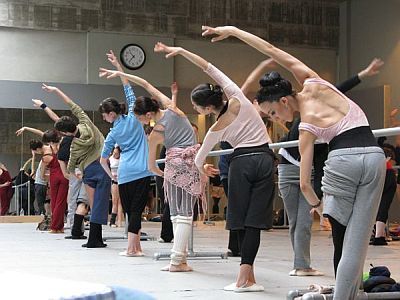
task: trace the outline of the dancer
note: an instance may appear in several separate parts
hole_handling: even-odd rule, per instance
[[[46,92],[53,93],[60,97],[64,103],[70,107],[73,114],[78,119],[78,123],[69,116],[62,116],[56,121],[54,126],[62,135],[73,137],[70,150],[70,155],[67,167],[68,174],[65,176],[70,177],[78,166],[83,175],[83,181],[85,185],[91,208],[91,213],[89,235],[88,242],[81,247],[94,248],[102,248],[108,246],[103,242],[102,235],[102,224],[107,225],[108,213],[108,205],[111,186],[111,181],[99,163],[100,152],[103,145],[104,139],[102,134],[83,110],[58,88],[43,84],[43,88]]]
[[[111,190],[112,196],[112,212],[110,222],[110,227],[122,227],[123,213],[119,192],[118,185],[118,169],[120,160],[121,150],[119,146],[115,146],[112,152],[112,154],[109,158],[111,173],[116,180],[112,179],[112,186]]]
[[[376,217],[375,229],[375,233],[370,242],[370,245],[378,246],[382,246],[387,245],[386,238],[386,223],[388,219],[388,215],[390,207],[396,192],[397,186],[396,174],[391,163],[395,162],[395,149],[393,145],[382,143],[384,144],[380,144],[385,153],[386,159],[386,173],[383,191],[378,210],[378,213]],[[378,143],[379,145],[379,138]]]
[[[115,71],[103,70],[110,77],[121,76],[145,88],[152,96],[156,96],[167,110],[162,110],[159,103],[155,100],[144,97],[138,98],[135,103],[134,112],[141,123],[148,124],[153,120],[156,124],[149,138],[149,169],[155,174],[164,178],[165,197],[169,205],[174,234],[174,239],[171,257],[170,265],[162,269],[163,271],[178,272],[185,272],[192,271],[191,267],[187,265],[186,258],[188,241],[190,236],[193,218],[193,209],[195,204],[203,195],[205,182],[200,180],[200,175],[194,163],[194,158],[200,146],[196,143],[196,137],[192,126],[183,112],[176,106],[177,90],[176,84],[172,84],[172,100],[163,94],[146,81],[136,76]],[[164,144],[166,148],[166,159],[164,173],[156,164],[156,152],[158,144]]]
[[[42,137],[42,141],[45,145],[36,148],[35,153],[42,155],[40,174],[35,175],[45,179],[45,172],[47,167],[50,171],[49,181],[50,185],[50,203],[52,215],[50,229],[50,233],[64,233],[64,214],[67,203],[68,181],[64,176],[57,158],[57,154],[59,150],[60,137],[57,131],[53,129],[44,132],[35,128],[27,127],[23,127],[15,133],[19,136],[25,131],[29,131]]]
[[[105,121],[114,124],[107,136],[102,150],[100,162],[108,176],[118,183],[119,192],[123,209],[128,216],[128,245],[126,251],[120,252],[119,255],[131,257],[144,255],[140,243],[141,217],[147,201],[149,184],[152,173],[147,170],[148,160],[148,148],[147,139],[142,125],[132,110],[136,100],[133,90],[126,79],[121,78],[126,96],[126,102],[128,109],[128,114],[124,113],[125,104],[121,105],[116,99],[112,98],[105,99],[101,102],[99,110]],[[116,143],[121,149],[120,163],[118,169],[118,178],[113,177],[108,162],[108,158]],[[117,70],[122,71],[122,68],[111,50],[107,55],[108,59]],[[105,76],[102,72],[99,76]]]
[[[0,212],[0,216],[5,216],[8,212],[12,196],[13,196],[12,185],[12,180],[10,174],[8,170],[4,164],[0,162]]]
[[[299,111],[302,119],[299,127],[300,153],[302,158],[300,164],[300,185],[302,193],[313,208],[318,208],[322,205],[311,185],[311,175],[314,143],[317,139],[329,143],[330,151],[326,162],[322,184],[324,195],[324,213],[330,219],[335,250],[334,265],[338,265],[334,299],[354,299],[357,294],[363,266],[367,250],[370,232],[378,207],[383,188],[385,169],[385,157],[383,151],[378,146],[369,126],[366,116],[358,106],[329,83],[320,78],[316,73],[296,58],[256,36],[231,26],[213,28],[204,26],[203,36],[217,34],[211,41],[218,41],[231,36],[236,37],[265,54],[290,71],[304,88],[298,93],[292,90],[290,82],[284,79],[276,72],[271,72],[263,83],[263,87],[259,92],[259,105],[264,112],[274,115],[285,121],[292,121],[294,112]]]
[[[173,226],[174,238],[172,251],[170,265],[162,269],[163,271],[178,272],[183,272],[192,271],[191,267],[187,265],[186,259],[187,253],[187,247],[192,227],[194,207],[197,201],[205,200],[204,195],[205,180],[201,181],[200,174],[194,163],[194,159],[197,152],[200,147],[197,143],[195,133],[191,124],[183,112],[176,106],[177,92],[177,87],[174,83],[171,88],[172,92],[172,99],[166,110],[161,110],[159,106],[152,101],[142,102],[137,102],[134,109],[136,113],[147,117],[147,122],[154,120],[156,124],[150,137],[149,144],[150,148],[149,157],[149,169],[154,173],[160,176],[164,175],[164,183],[165,197],[169,206],[171,219]],[[157,144],[164,144],[166,148],[166,159],[164,173],[159,169],[155,161],[156,155]]]
[[[324,274],[310,267],[310,253],[311,231],[313,216],[310,212],[311,207],[306,200],[300,190],[300,155],[298,147],[293,147],[280,149],[281,159],[278,167],[279,189],[283,199],[289,220],[289,229],[291,241],[294,253],[294,268],[288,275],[295,276],[320,276]],[[314,148],[313,165],[314,169],[313,184],[314,190],[319,199],[322,199],[321,181],[322,181],[324,163],[327,158],[328,150],[327,144],[316,144]],[[355,87],[365,78],[378,74],[384,62],[379,59],[374,59],[367,67],[354,76],[336,86],[338,90],[344,93]],[[299,140],[299,132],[298,127],[301,119],[297,117],[293,122],[287,135],[282,138],[280,142]],[[252,73],[248,78],[255,82],[258,74],[271,68],[263,62]],[[270,117],[271,120],[280,123],[281,121],[275,115]],[[328,220],[321,215],[321,220]],[[264,77],[260,81],[261,84],[265,79]],[[261,98],[261,94],[256,95]]]
[[[38,140],[31,140],[29,144],[32,154],[32,171],[35,175],[35,198],[37,202],[38,210],[39,215],[46,215],[50,216],[50,203],[48,203],[46,199],[48,187],[48,180],[47,176],[42,177],[43,172],[42,171],[43,164],[41,159],[36,171],[34,167],[36,159],[36,154],[43,155],[43,143]]]
[[[74,176],[68,176],[67,167],[70,155],[70,149],[73,138],[72,136],[64,136],[60,143],[57,158],[61,168],[61,170],[65,178],[69,179],[68,195],[67,200],[68,209],[67,218],[67,222],[71,227],[71,235],[65,237],[65,239],[87,239],[84,235],[84,216],[88,214],[89,202],[85,186],[82,181],[80,169],[75,167],[75,171],[72,175]],[[41,100],[37,99],[32,99],[33,105],[35,107],[40,108],[56,123],[60,118],[54,111]]]
[[[170,47],[158,42],[155,47],[155,52],[165,52],[167,58],[180,55],[187,59],[203,70],[216,81],[218,85],[208,83],[199,85],[192,91],[191,95],[193,106],[199,113],[207,115],[214,113],[217,117],[217,121],[209,130],[197,155],[195,162],[200,171],[209,176],[215,176],[219,172],[212,164],[204,164],[206,157],[215,144],[221,141],[228,141],[234,148],[230,163],[228,185],[229,193],[227,219],[227,229],[238,230],[241,241],[241,265],[236,282],[226,286],[224,290],[239,292],[264,291],[264,287],[256,283],[254,272],[254,262],[260,243],[260,230],[268,228],[272,222],[272,207],[274,186],[273,173],[273,154],[267,145],[270,141],[266,128],[261,118],[249,100],[245,97],[240,88],[218,69],[199,56],[179,47]],[[229,101],[224,101],[222,96],[225,93]]]

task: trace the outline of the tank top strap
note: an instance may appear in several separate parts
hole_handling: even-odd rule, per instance
[[[303,85],[309,84],[311,83],[315,83],[327,86],[349,102],[350,99],[343,93],[339,90],[331,83],[321,78],[309,78],[305,80]]]

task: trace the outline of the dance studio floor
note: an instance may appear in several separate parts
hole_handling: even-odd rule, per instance
[[[189,261],[195,271],[191,273],[171,273],[158,271],[167,264],[167,260],[157,261],[153,260],[153,253],[170,250],[171,244],[162,244],[155,241],[143,241],[142,245],[146,256],[131,258],[118,256],[118,252],[123,251],[126,241],[122,240],[107,240],[108,247],[104,249],[87,249],[81,248],[82,241],[65,240],[63,235],[55,235],[35,230],[36,224],[24,224],[0,224],[0,273],[10,271],[56,278],[123,286],[147,292],[157,299],[278,299],[285,299],[289,289],[304,288],[313,283],[328,284],[334,283],[331,259],[332,255],[332,241],[328,232],[315,230],[313,234],[312,247],[312,266],[324,272],[327,276],[319,277],[289,277],[288,273],[292,266],[292,253],[287,230],[275,230],[262,233],[261,245],[256,262],[256,278],[265,288],[265,292],[240,294],[225,292],[222,288],[235,280],[239,265],[239,258],[219,259],[200,259]],[[199,252],[204,251],[226,251],[227,240],[228,236],[221,223],[214,226],[200,224],[195,229],[195,250]],[[369,264],[389,266],[393,278],[400,282],[400,242],[390,242],[389,246],[381,247],[370,246],[364,268],[367,272]],[[144,231],[158,238],[160,223],[143,223]],[[104,227],[104,237],[122,236],[124,229]],[[23,289],[23,283],[19,282],[18,286]],[[46,289],[44,281],[42,289]]]

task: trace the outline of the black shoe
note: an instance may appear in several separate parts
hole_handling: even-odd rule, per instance
[[[376,237],[368,244],[378,246],[388,245],[386,241],[385,237],[380,237],[376,238]]]
[[[69,236],[65,236],[65,239],[79,240],[83,239],[87,239],[87,237],[83,235],[79,236],[71,235]]]
[[[107,244],[101,242],[99,243],[95,243],[91,244],[87,243],[82,245],[82,247],[87,248],[102,248],[107,247]]]
[[[227,253],[227,256],[230,257],[239,257],[242,255],[239,253],[233,252],[229,250]]]

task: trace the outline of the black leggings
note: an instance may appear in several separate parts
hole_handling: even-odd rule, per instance
[[[253,265],[256,256],[259,248],[260,242],[260,229],[246,226],[244,230],[237,230],[239,238],[239,244],[241,248],[241,265],[244,264]]]
[[[386,175],[385,180],[384,187],[380,203],[376,220],[385,223],[387,222],[389,209],[393,200],[397,188],[396,177],[394,170],[388,169],[390,170],[386,170]]]
[[[342,255],[343,243],[346,230],[347,227],[341,224],[331,216],[327,215],[328,218],[330,222],[332,229],[332,235],[334,247],[334,257],[333,259],[335,276],[336,278],[337,269]]]
[[[120,192],[121,203],[125,213],[128,215],[128,232],[138,234],[141,228],[141,217],[147,202],[148,197],[148,193],[150,186],[150,177],[145,177],[130,182],[119,185],[119,194]]]

